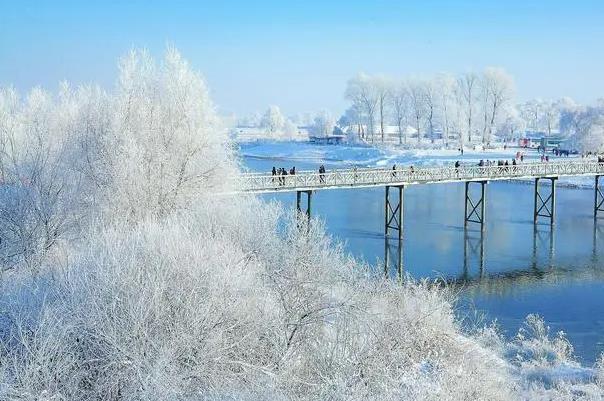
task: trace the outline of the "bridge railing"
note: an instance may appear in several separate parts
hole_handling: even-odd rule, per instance
[[[270,192],[341,187],[417,184],[456,181],[483,180],[496,180],[522,178],[533,178],[551,176],[563,176],[604,174],[604,164],[596,161],[582,161],[572,162],[527,163],[504,166],[490,165],[492,166],[464,165],[457,168],[452,166],[436,167],[401,167],[395,170],[382,168],[372,169],[340,169],[322,173],[314,171],[300,171],[293,175],[277,175],[252,173],[243,174],[236,178],[236,185],[239,191],[246,192]]]

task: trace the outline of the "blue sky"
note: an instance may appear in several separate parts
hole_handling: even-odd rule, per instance
[[[569,1],[468,1],[320,1],[312,0],[291,2],[251,1],[34,1],[0,0],[0,85],[12,84],[22,91],[38,84],[53,90],[64,79],[75,83],[97,82],[110,87],[116,79],[116,60],[132,47],[143,47],[160,56],[167,43],[175,45],[206,78],[214,100],[222,112],[249,113],[277,103],[288,113],[330,109],[338,114],[346,105],[343,92],[348,78],[360,71],[398,76],[423,76],[442,71],[457,72],[481,69],[490,65],[502,66],[515,77],[519,98],[570,96],[582,102],[591,102],[604,95],[604,1],[579,0]]]

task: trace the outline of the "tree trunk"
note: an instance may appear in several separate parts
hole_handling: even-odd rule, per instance
[[[380,124],[381,134],[382,144],[384,141],[384,115],[383,111],[384,111],[383,99],[380,99]]]
[[[402,145],[403,141],[402,133],[401,120],[400,118],[398,121],[398,125],[399,141],[399,145]]]
[[[472,139],[471,140],[472,123],[471,125],[472,119],[472,114],[471,105],[468,101],[468,143],[471,143]]]

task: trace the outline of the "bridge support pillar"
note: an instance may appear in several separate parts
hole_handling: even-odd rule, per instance
[[[485,236],[482,232],[475,237],[471,237],[469,231],[464,229],[464,234],[463,273],[464,279],[468,279],[470,275],[469,272],[470,263],[473,258],[478,258],[479,277],[483,277],[485,264],[485,249],[484,251]]]
[[[389,237],[389,230],[398,231],[398,238],[402,238],[403,216],[403,186],[385,186],[385,236]],[[398,190],[398,202],[394,203],[391,201],[390,194],[390,188],[394,188]]]
[[[297,191],[296,196],[296,204],[298,216],[299,219],[302,215],[305,215],[309,221],[311,214],[311,207],[312,191],[308,190],[309,191]],[[302,208],[302,194],[306,194],[306,208],[304,211]]]
[[[404,198],[403,194],[404,186],[400,185],[394,186],[386,186],[385,189],[385,268],[385,274],[388,275],[389,271],[389,262],[390,250],[389,237],[390,231],[397,231],[397,244],[396,249],[398,257],[397,264],[397,275],[399,279],[402,279],[403,271],[403,265],[402,250],[403,246],[402,242],[403,236],[403,210],[404,206],[403,202]],[[391,188],[396,190],[398,193],[398,197],[393,201],[391,198]]]
[[[465,181],[465,195],[464,218],[464,227],[467,227],[469,222],[477,223],[481,225],[481,231],[484,231],[484,226],[486,214],[486,186],[489,181]],[[472,200],[470,192],[470,184],[473,183],[480,184],[480,198],[476,201]]]
[[[594,219],[598,219],[598,212],[603,212],[604,210],[604,194],[601,187],[600,186],[600,179],[604,176],[600,175],[596,175],[595,178],[595,192],[594,215]]]
[[[534,224],[537,224],[538,217],[544,217],[550,219],[550,225],[553,225],[555,221],[556,191],[556,181],[559,177],[548,177],[544,178],[535,178],[534,203]],[[551,181],[550,194],[544,199],[540,190],[539,181],[543,179],[547,179]]]

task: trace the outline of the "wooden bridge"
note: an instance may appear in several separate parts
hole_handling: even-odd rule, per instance
[[[343,189],[350,188],[385,187],[385,236],[387,241],[391,230],[397,232],[399,261],[398,266],[399,274],[402,274],[403,192],[404,186],[430,184],[465,182],[464,227],[471,223],[479,224],[482,232],[485,226],[487,197],[486,186],[489,181],[502,180],[534,180],[534,205],[533,220],[536,225],[540,217],[549,220],[550,225],[555,224],[556,200],[556,180],[561,177],[584,176],[595,176],[594,205],[594,219],[604,210],[604,193],[600,185],[600,179],[604,174],[604,164],[594,160],[578,160],[537,163],[524,163],[513,165],[496,165],[484,166],[472,165],[428,167],[368,168],[339,169],[321,173],[314,171],[300,171],[292,175],[274,175],[262,173],[244,173],[237,177],[235,184],[238,193],[263,193],[296,192],[296,203],[299,214],[310,217],[312,193],[319,190]],[[540,183],[543,179],[550,182],[547,190]],[[480,187],[478,192],[472,196],[471,186]],[[306,206],[302,208],[302,195],[306,195]],[[393,192],[398,195],[392,196]]]

